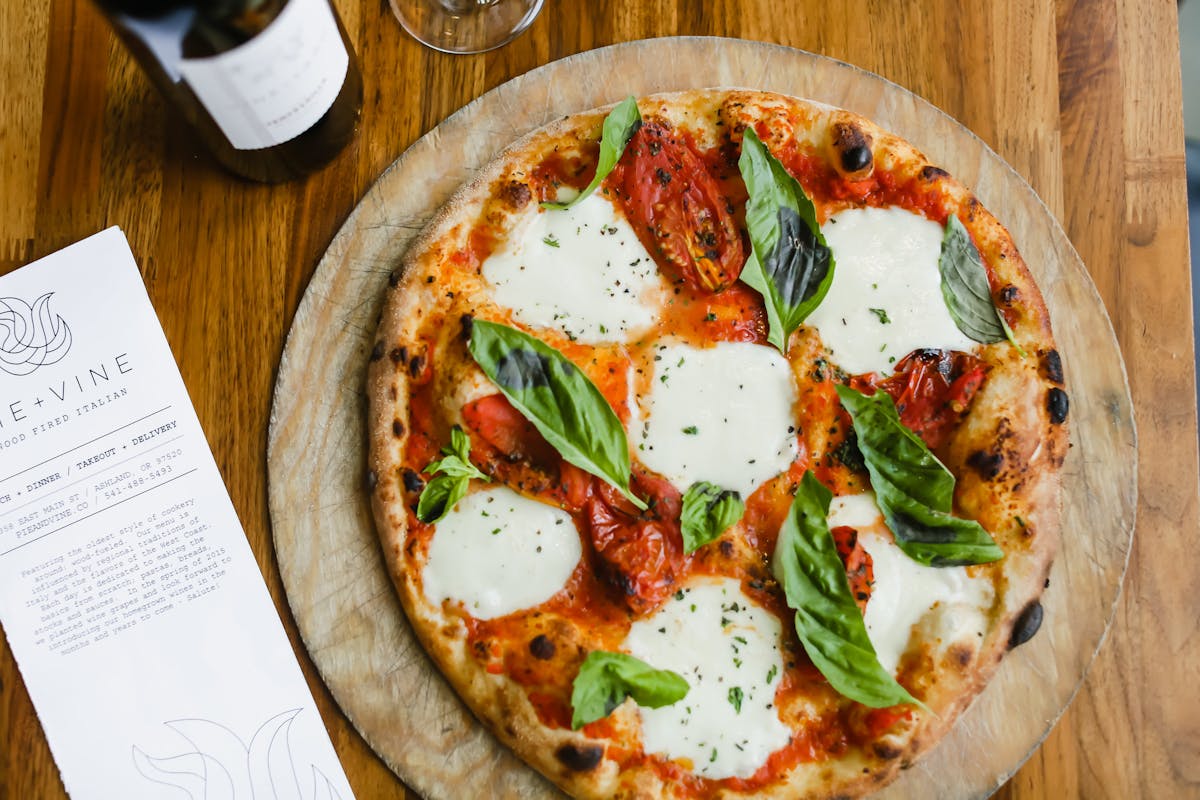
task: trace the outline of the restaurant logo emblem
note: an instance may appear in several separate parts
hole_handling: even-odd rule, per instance
[[[29,375],[41,367],[59,362],[67,355],[72,344],[72,335],[69,327],[62,317],[52,313],[50,307],[51,291],[36,299],[32,305],[16,297],[0,297],[0,370],[15,376]]]

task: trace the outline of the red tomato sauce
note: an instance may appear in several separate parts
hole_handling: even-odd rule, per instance
[[[740,342],[760,344],[767,344],[768,323],[761,297],[751,288],[739,282],[716,294],[684,285],[677,287],[675,295],[666,307],[654,330],[653,339],[662,336],[677,336],[694,345],[701,346],[715,342]]]
[[[877,165],[870,176],[860,180],[852,181],[842,177],[826,158],[812,149],[789,140],[782,151],[774,154],[800,183],[814,201],[820,215],[822,206],[841,201],[848,201],[875,207],[898,206],[920,214],[943,225],[953,209],[946,209],[935,181],[924,181],[919,176],[899,177]]]
[[[567,187],[578,191],[584,189],[591,181],[595,174],[599,151],[599,142],[588,142],[583,144],[577,152],[567,153],[556,151],[551,153],[534,169],[530,179],[530,187],[534,196],[539,202],[556,201],[559,187]]]

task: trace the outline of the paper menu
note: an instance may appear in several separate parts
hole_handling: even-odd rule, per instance
[[[352,794],[257,567],[122,232],[114,227],[0,278],[0,619],[72,798],[136,798],[141,797],[350,799]]]

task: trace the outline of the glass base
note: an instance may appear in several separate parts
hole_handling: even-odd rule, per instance
[[[404,29],[417,40],[429,47],[447,53],[461,54],[480,53],[497,48],[507,43],[525,30],[533,21],[541,10],[544,0],[390,0],[391,8]]]

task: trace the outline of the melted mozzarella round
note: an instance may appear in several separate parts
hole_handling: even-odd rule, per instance
[[[774,702],[775,691],[783,671],[779,619],[754,604],[742,591],[738,581],[727,578],[707,578],[692,582],[651,617],[633,623],[623,648],[656,668],[674,670],[689,683],[689,693],[675,704],[658,709],[640,708],[644,751],[691,761],[696,773],[707,778],[747,777],[758,771],[772,753],[788,743],[791,731],[780,721]]]
[[[485,488],[466,495],[436,526],[422,575],[426,600],[438,606],[446,599],[460,602],[474,618],[491,619],[542,603],[561,591],[581,558],[581,539],[571,517],[565,511],[524,497],[503,486]]]
[[[937,348],[972,352],[977,345],[957,328],[947,309],[941,290],[938,264],[944,227],[904,208],[851,208],[832,217],[821,229],[837,263],[829,292],[804,323],[815,328],[837,364],[848,373],[891,372],[895,363],[917,348]]]
[[[623,215],[617,212],[611,201],[597,192],[566,211],[543,209],[534,205],[519,218],[507,241],[483,262],[481,269],[494,302],[512,310],[515,319],[528,325],[558,329],[585,344],[627,340],[629,334],[651,326],[665,297],[666,286],[654,262]]]
[[[680,344],[656,346],[653,378],[646,406],[646,418],[636,439],[638,460],[669,479],[682,492],[698,481],[707,481],[740,493],[744,500],[763,482],[788,469],[798,452],[793,411],[796,395],[791,367],[776,349],[753,344],[728,342],[702,349]]]
[[[871,492],[833,498],[827,519],[830,527],[848,526],[857,529],[859,541],[872,559],[874,580],[864,619],[868,634],[881,665],[894,675],[916,627],[920,624],[923,632],[931,631],[940,641],[933,644],[945,644],[970,634],[982,634],[986,629],[985,611],[991,606],[994,592],[991,583],[983,577],[971,577],[965,567],[929,567],[912,560],[896,545]]]

